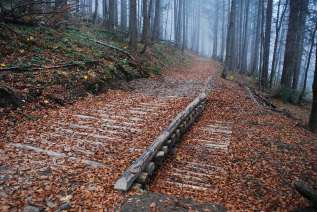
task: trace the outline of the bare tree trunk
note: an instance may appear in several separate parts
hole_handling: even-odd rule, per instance
[[[306,65],[304,78],[304,82],[303,87],[301,93],[299,97],[299,102],[298,102],[299,104],[302,100],[305,94],[307,85],[307,81],[308,73],[310,65],[312,55],[315,41],[315,37],[317,29],[317,22],[314,30],[312,33],[311,38],[311,45],[309,51]],[[317,61],[314,62],[317,63]]]
[[[183,0],[182,11],[182,28],[183,26],[182,35],[183,39],[182,42],[183,40],[182,45],[182,51],[183,53],[185,48],[186,42],[186,0]]]
[[[317,62],[316,62],[315,63],[315,69],[313,85],[313,99],[312,108],[310,116],[309,126],[312,131],[316,133],[317,133]],[[316,53],[315,51],[316,60],[317,61],[317,44],[316,46]]]
[[[161,11],[160,6],[161,8],[160,0],[156,0],[155,9],[154,24],[154,28],[153,33],[152,40],[159,40],[160,36],[160,21]]]
[[[281,0],[279,0],[278,4],[276,25],[275,32],[275,38],[273,54],[272,64],[272,68],[270,78],[270,88],[272,88],[275,75],[276,71],[277,59],[277,53],[279,41],[280,32],[284,18],[286,11],[288,3],[288,0],[286,1],[286,5],[285,5],[281,15],[280,16],[280,12]]]
[[[222,3],[222,11],[223,9],[222,18],[222,30],[221,47],[221,53],[220,58],[223,63],[224,61],[225,49],[226,33],[225,35],[226,27],[225,29],[226,21],[226,11],[225,13],[226,9],[225,2],[224,0]]]
[[[110,30],[114,30],[115,28],[115,0],[109,0],[109,26]]]
[[[129,28],[130,38],[129,45],[130,49],[135,50],[137,49],[137,9],[136,0],[130,0],[130,21]]]
[[[251,75],[253,75],[257,72],[258,68],[259,54],[259,47],[261,36],[260,37],[261,25],[261,12],[262,6],[261,0],[258,0],[258,4],[257,15],[256,27],[255,38],[254,47],[251,57]]]
[[[216,4],[215,9],[215,14],[214,27],[213,44],[213,51],[212,56],[215,60],[217,58],[218,42],[218,27],[219,23],[218,25],[219,19],[219,4],[217,0],[215,3]]]
[[[249,14],[250,0],[246,0],[245,13],[244,28],[244,32],[243,39],[244,37],[243,44],[243,48],[242,61],[241,72],[244,73],[247,71],[248,67],[248,60],[247,62],[248,56],[248,36]]]
[[[307,13],[308,0],[290,0],[290,11],[287,36],[285,51],[283,70],[282,74],[281,85],[285,88],[291,89],[293,80],[294,74],[297,73],[298,63],[300,63],[300,58],[301,56],[299,52],[300,48],[300,44],[298,38],[301,32],[301,26],[305,25],[305,20],[303,15]]]
[[[225,78],[226,78],[229,71],[232,71],[233,67],[234,52],[235,40],[235,32],[234,34],[235,29],[235,25],[236,9],[236,0],[231,0],[231,6],[229,18],[229,23],[227,33],[227,38],[226,57],[225,62],[224,69],[222,73],[222,77]]]
[[[271,29],[272,18],[273,6],[273,0],[268,0],[268,2],[266,14],[266,19],[265,36],[264,45],[263,60],[263,64],[261,74],[261,82],[260,80],[261,86],[262,88],[266,88],[268,84],[268,80],[269,64],[270,47]]]
[[[145,52],[149,42],[149,36],[150,18],[150,14],[151,10],[148,9],[148,0],[143,0],[143,29],[142,40],[144,44],[144,49],[143,47],[142,53],[144,53]],[[149,0],[151,1],[150,6],[152,5],[153,0]]]
[[[121,0],[121,22],[120,20],[121,29],[125,31],[127,28],[127,0]]]
[[[93,17],[93,23],[96,24],[97,23],[98,9],[99,5],[99,1],[97,0],[95,0],[95,9]]]

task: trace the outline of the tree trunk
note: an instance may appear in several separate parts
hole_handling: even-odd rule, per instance
[[[235,29],[235,25],[236,7],[236,0],[231,0],[231,6],[229,18],[229,23],[227,33],[227,39],[226,56],[224,69],[222,75],[223,78],[226,78],[229,71],[232,71],[233,67],[234,52],[235,40],[235,32],[234,34]]]
[[[114,30],[115,28],[115,9],[114,11],[115,7],[115,0],[109,0],[109,28],[110,30]]]
[[[222,4],[222,30],[221,47],[221,53],[220,58],[222,62],[224,62],[225,48],[226,35],[225,33],[226,27],[225,29],[226,21],[226,14],[225,16],[226,12],[225,12],[226,10],[225,1],[223,1]]]
[[[307,85],[307,81],[308,73],[310,65],[312,55],[315,41],[315,37],[317,29],[317,22],[314,30],[314,32],[313,30],[311,37],[312,35],[311,40],[311,45],[309,51],[306,65],[304,78],[304,82],[302,90],[298,100],[298,103],[300,103],[305,95]],[[316,64],[317,62],[317,61],[315,62]]]
[[[108,8],[107,0],[103,0],[103,14],[104,22],[107,27],[109,27],[108,24],[109,21]]]
[[[129,45],[130,49],[135,50],[137,49],[137,9],[136,0],[130,0],[130,21],[129,28],[130,38]]]
[[[266,14],[266,18],[265,37],[264,45],[263,60],[263,64],[261,74],[261,86],[262,88],[266,88],[268,84],[269,61],[270,49],[271,28],[272,18],[273,4],[273,0],[268,0],[268,2]]]
[[[248,36],[249,14],[250,0],[246,0],[245,15],[244,32],[243,39],[244,37],[243,44],[243,50],[242,61],[241,72],[244,73],[247,71],[248,67],[248,60],[247,62],[248,56]]]
[[[214,27],[213,44],[213,51],[212,56],[215,60],[217,58],[218,42],[218,27],[219,23],[218,25],[219,19],[219,4],[217,0],[215,3],[216,4],[215,8],[215,12]]]
[[[160,6],[161,8],[160,0],[156,0],[155,3],[155,9],[154,24],[152,40],[159,40],[160,34],[160,21],[161,11]]]
[[[295,73],[297,73],[298,63],[300,63],[300,44],[299,39],[301,31],[301,26],[305,25],[305,15],[307,12],[308,0],[290,0],[290,12],[289,19],[287,36],[286,43],[283,69],[281,83],[282,87],[290,89],[292,88],[292,84],[293,78]]]
[[[121,22],[120,20],[121,29],[125,31],[127,28],[127,0],[121,0]]]
[[[279,0],[278,4],[276,25],[275,32],[275,38],[273,54],[272,64],[272,68],[270,77],[270,81],[269,85],[271,89],[272,88],[275,75],[276,71],[277,61],[277,51],[278,49],[280,32],[285,14],[286,12],[288,1],[289,0],[287,0],[281,15],[280,14],[281,0]]]
[[[149,42],[149,36],[150,18],[150,10],[148,8],[148,0],[143,0],[143,29],[142,40],[144,44],[144,49],[143,47],[142,53],[144,53],[145,52]],[[154,0],[150,0],[151,2]],[[149,4],[152,5],[152,3]]]
[[[313,85],[313,100],[311,113],[310,117],[309,126],[312,131],[316,133],[317,133],[317,62],[315,62],[315,69]],[[316,46],[316,53],[315,51],[316,60],[314,61],[317,61],[317,43]]]
[[[100,1],[96,0],[95,1],[95,9],[93,17],[93,23],[96,24],[97,22],[98,11],[99,3],[98,2]]]
[[[256,30],[254,38],[254,47],[251,57],[251,75],[254,75],[258,70],[259,52],[260,41],[261,19],[261,12],[262,6],[261,0],[258,0],[257,17],[256,25]]]

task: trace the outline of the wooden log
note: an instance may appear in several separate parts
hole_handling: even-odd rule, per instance
[[[147,166],[146,168],[146,172],[147,172],[149,176],[153,175],[155,168],[155,163],[154,162],[150,162]]]
[[[172,141],[174,140],[170,139],[165,143],[168,145],[168,148],[172,148],[175,144],[176,143]]]
[[[4,68],[0,68],[0,73],[9,72],[31,72],[43,70],[48,70],[53,69],[64,68],[75,67],[85,65],[91,65],[100,63],[100,61],[92,60],[94,61],[82,61],[84,62],[78,61],[70,63],[53,65],[39,66],[32,65],[26,66],[16,66]]]
[[[96,42],[96,43],[101,45],[112,49],[122,53],[129,57],[130,59],[135,60],[135,59],[130,53],[123,49],[117,47],[110,44],[105,43],[101,41],[90,39],[88,39],[94,42]]]
[[[180,112],[173,120],[170,124],[155,140],[146,150],[141,157],[134,161],[130,167],[128,167],[121,177],[117,180],[114,186],[115,190],[125,191],[129,190],[133,183],[157,154],[160,150],[163,145],[172,137],[175,131],[180,133],[179,129],[177,129],[180,125],[191,113],[197,106],[201,104],[201,102],[207,99],[207,94],[203,93],[196,98],[186,107],[184,111]]]
[[[138,176],[137,181],[137,182],[144,185],[145,184],[146,184],[149,179],[149,176],[147,172],[143,172]]]
[[[314,207],[317,207],[317,192],[313,190],[313,188],[308,185],[304,182],[302,181],[298,181],[297,183],[296,181],[294,185],[296,190],[304,197],[311,202]]]
[[[162,148],[162,152],[163,151],[166,156],[167,154],[169,149],[168,146],[163,146]]]
[[[161,164],[162,166],[163,160],[164,162],[165,155],[164,151],[159,151],[156,155],[154,160],[156,165],[160,166]]]

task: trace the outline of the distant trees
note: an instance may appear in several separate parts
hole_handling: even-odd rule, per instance
[[[317,13],[317,2],[313,0],[54,0],[50,1],[44,0],[1,0],[0,5],[0,21],[19,23],[57,25],[63,26],[74,21],[82,21],[86,24],[95,24],[105,28],[109,31],[118,32],[126,36],[129,41],[129,46],[132,51],[138,50],[138,40],[144,45],[141,53],[145,53],[148,47],[162,40],[173,44],[181,50],[189,49],[199,54],[210,56],[224,63],[223,77],[226,78],[229,72],[236,72],[249,75],[256,79],[260,88],[267,89],[274,89],[282,95],[287,93],[293,98],[285,98],[294,102],[301,102],[312,82],[311,74],[315,63],[315,49]]]

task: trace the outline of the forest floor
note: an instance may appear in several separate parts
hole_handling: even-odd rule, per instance
[[[221,205],[230,210],[290,210],[307,204],[293,188],[293,183],[300,178],[316,188],[317,176],[317,138],[291,118],[276,112],[256,101],[244,86],[235,82],[221,79],[219,75],[220,65],[207,59],[192,56],[192,64],[170,67],[159,75],[144,79],[136,79],[96,96],[90,95],[79,99],[74,103],[63,106],[26,110],[18,109],[5,117],[1,117],[0,152],[0,207],[2,211],[21,209],[29,210],[52,209],[84,209],[119,208],[122,203],[122,210],[133,201],[144,203],[139,206],[146,211],[166,209],[171,207],[184,211],[189,211],[194,208],[201,210],[222,210]],[[134,160],[140,156],[145,149],[179,112],[203,89],[207,78],[212,76],[213,88],[208,97],[208,103],[201,118],[184,137],[175,154],[169,157],[165,164],[159,169],[149,188],[150,192],[139,196],[138,191],[133,190],[126,194],[114,190],[113,185],[115,181],[130,164]],[[85,74],[79,79],[86,81]],[[6,57],[6,64],[12,63]],[[162,201],[168,205],[162,208]],[[122,66],[122,61],[114,61]],[[44,96],[40,101],[48,100]],[[24,117],[23,121],[19,121],[19,117]]]
[[[293,183],[299,180],[306,181],[316,189],[317,171],[316,162],[317,138],[294,119],[286,116],[282,113],[274,112],[259,101],[241,84],[221,79],[219,75],[220,66],[214,62],[198,60],[194,63],[190,70],[174,69],[166,74],[181,80],[189,81],[203,73],[210,73],[213,77],[213,88],[208,98],[208,102],[202,117],[186,135],[178,147],[175,155],[171,156],[159,171],[150,186],[150,191],[180,198],[190,198],[196,201],[214,203],[231,210],[291,210],[304,206],[308,203],[295,191]],[[151,205],[160,209],[159,202],[163,200],[159,198],[150,204],[142,207],[150,209]],[[192,204],[182,204],[184,211],[194,208]],[[138,197],[134,197],[130,202],[138,202]],[[201,75],[203,80],[207,77]]]

